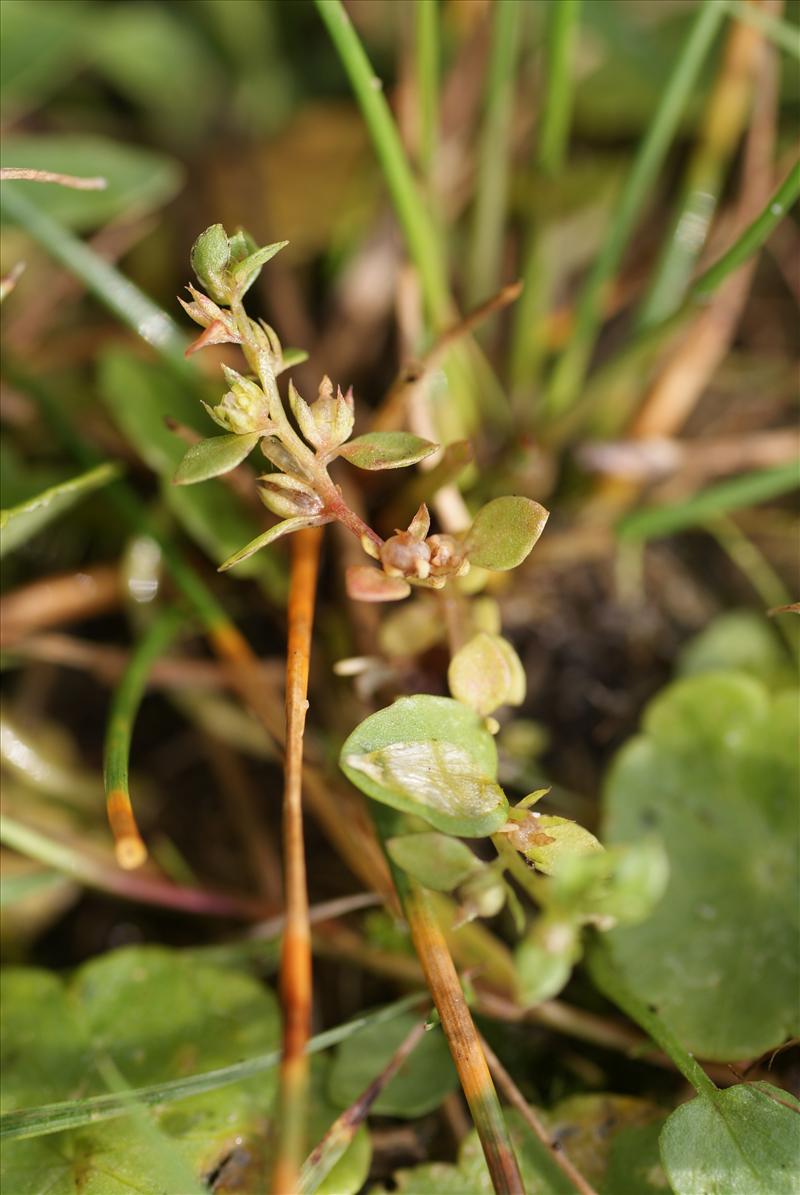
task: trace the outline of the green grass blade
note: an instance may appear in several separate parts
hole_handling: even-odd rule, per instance
[[[546,81],[538,143],[535,158],[536,170],[550,179],[562,170],[566,156],[573,100],[571,69],[573,49],[579,23],[580,0],[563,0],[549,7],[546,52]],[[544,351],[542,332],[544,316],[550,305],[550,265],[542,251],[539,230],[532,221],[527,234],[522,274],[523,290],[514,312],[510,358],[510,376],[513,389],[517,390],[524,386],[533,387]]]
[[[598,256],[578,300],[573,333],[551,376],[546,395],[546,406],[548,415],[558,415],[572,405],[579,393],[588,368],[602,318],[603,292],[619,266],[623,253],[665,158],[701,69],[726,12],[718,0],[704,0],[693,23],[653,120],[638,150]]]
[[[617,534],[622,540],[646,540],[666,536],[690,527],[698,526],[715,517],[780,496],[800,487],[800,460],[774,468],[751,472],[707,488],[683,502],[638,510],[622,519],[617,526]]]
[[[761,247],[800,196],[800,160],[798,160],[757,217],[737,239],[728,251],[696,280],[690,291],[690,299],[694,302],[706,301],[725,279]]]
[[[427,309],[434,327],[443,327],[453,315],[445,263],[436,231],[413,176],[379,78],[375,73],[347,12],[339,0],[315,0],[316,6],[342,61],[368,127],[400,223],[419,274]]]
[[[263,1073],[280,1065],[281,1050],[274,1050],[234,1064],[168,1082],[131,1089],[123,1095],[112,1093],[14,1111],[0,1117],[0,1139],[9,1140],[36,1137],[131,1114],[134,1109],[176,1101],[226,1086]],[[342,1025],[312,1037],[307,1045],[307,1054],[318,1053],[339,1044],[369,1025],[385,1023],[405,1011],[418,1005],[423,996],[417,992],[373,1012],[364,1014]]]
[[[111,463],[103,463],[76,477],[51,487],[14,507],[0,510],[0,557],[24,544],[41,529],[64,513],[84,497],[116,479],[121,471],[121,466]]]
[[[418,100],[419,134],[419,160],[428,188],[429,200],[432,199],[432,179],[438,142],[439,67],[440,59],[439,14],[439,0],[417,0],[414,11],[415,19],[415,46],[416,68],[415,76]]]
[[[506,213],[510,156],[510,138],[519,44],[521,5],[518,0],[505,0],[493,6],[491,48],[484,104],[485,112],[480,138],[476,194],[473,212],[467,286],[468,306],[474,306],[498,289]]]
[[[3,209],[6,215],[22,228],[65,268],[79,278],[90,291],[121,321],[172,363],[184,371],[188,369],[183,353],[189,342],[171,318],[113,266],[102,259],[87,245],[39,209],[9,183],[4,183],[0,189]]]

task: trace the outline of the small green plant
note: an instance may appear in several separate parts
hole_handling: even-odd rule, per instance
[[[447,894],[457,899],[454,927],[499,914],[507,904],[521,940],[517,953],[518,998],[525,1006],[557,995],[582,954],[581,931],[586,925],[602,931],[643,920],[663,893],[668,868],[657,842],[606,851],[592,834],[567,818],[542,815],[532,807],[548,790],[535,791],[512,808],[497,779],[496,709],[525,700],[525,672],[510,642],[470,620],[464,592],[460,592],[459,630],[451,634],[450,698],[423,694],[402,698],[365,719],[343,744],[339,764],[350,781],[375,802],[375,823],[391,865],[416,946],[452,1046],[457,1027],[445,1014],[443,996],[454,980],[435,979],[436,930],[427,893]],[[285,243],[258,248],[243,231],[229,236],[218,223],[199,236],[192,251],[192,266],[206,294],[192,288],[184,309],[204,330],[189,352],[224,342],[240,346],[250,372],[245,376],[223,365],[228,391],[207,413],[227,433],[191,445],[174,476],[178,484],[193,484],[231,471],[258,446],[272,468],[256,480],[261,501],[282,520],[228,558],[220,568],[226,570],[282,537],[340,520],[379,567],[358,564],[347,569],[348,596],[370,602],[403,599],[415,588],[445,591],[475,567],[488,572],[512,570],[525,560],[544,529],[548,513],[534,500],[515,496],[497,497],[478,510],[465,534],[432,533],[428,507],[422,503],[405,529],[384,540],[348,505],[328,470],[337,457],[370,471],[412,466],[436,452],[439,446],[406,432],[373,432],[351,439],[355,421],[354,399],[324,377],[315,403],[308,404],[288,381],[289,416],[277,384],[288,363],[275,330],[247,315],[243,298],[261,268]],[[493,1129],[481,1109],[482,1094],[462,1065],[461,1074],[491,1168],[493,1142],[508,1153],[510,1170],[517,1170],[505,1130]],[[293,963],[285,962],[285,1018],[307,998],[306,948],[298,943]],[[286,1069],[283,1124],[290,1125],[303,1098],[298,1079]],[[301,600],[299,585],[291,591],[287,710],[290,718],[304,695],[291,687],[292,611]],[[299,1156],[287,1127],[280,1181],[292,1182]],[[509,875],[543,910],[531,927]],[[492,838],[496,860],[482,861],[463,840]],[[296,840],[287,841],[289,874],[303,875]],[[302,896],[289,878],[286,899],[303,921]],[[465,1005],[460,1018],[472,1025]],[[306,978],[296,988],[298,969]]]

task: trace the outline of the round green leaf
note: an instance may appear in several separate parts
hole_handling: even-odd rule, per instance
[[[603,848],[593,834],[575,821],[552,815],[531,815],[514,829],[512,840],[516,847],[544,873],[552,874],[564,859],[601,852]]]
[[[502,571],[515,568],[527,557],[544,529],[549,513],[538,503],[528,498],[517,496],[505,496],[493,500],[479,510],[465,541],[465,552],[471,564],[491,570]]]
[[[736,1085],[713,1096],[699,1096],[678,1108],[668,1117],[660,1136],[662,1161],[673,1191],[680,1195],[795,1195],[800,1164],[800,1103],[792,1094],[763,1082]]]
[[[443,1033],[438,1027],[426,1033],[375,1102],[372,1109],[375,1114],[412,1119],[434,1111],[449,1092],[458,1087],[458,1080]],[[340,1108],[348,1108],[387,1065],[418,1019],[412,1014],[406,1014],[382,1025],[366,1027],[339,1047],[331,1070],[328,1087],[329,1098]]]
[[[481,869],[482,864],[467,846],[457,838],[433,832],[394,837],[388,840],[386,846],[392,861],[425,886],[436,891],[450,892],[466,880],[472,873]]]
[[[438,445],[407,432],[373,432],[358,437],[341,446],[337,453],[359,468],[372,471],[409,466],[426,458],[436,451]]]
[[[500,706],[506,704],[518,705],[524,700],[526,683],[523,667],[513,647],[500,636],[481,631],[455,653],[448,668],[448,684],[454,697],[483,716],[487,716]]]
[[[611,770],[605,793],[605,842],[633,842],[649,834],[659,835],[668,853],[670,876],[666,895],[642,925],[612,930],[608,939],[616,963],[629,986],[643,1002],[650,1003],[687,1048],[704,1057],[726,1060],[758,1056],[797,1032],[798,941],[798,759],[796,735],[797,692],[785,692],[771,698],[761,683],[738,673],[700,675],[671,684],[647,709],[642,733],[622,750]]]
[[[199,441],[191,446],[183,458],[174,477],[174,484],[183,485],[194,484],[229,472],[244,460],[256,445],[260,435],[259,431],[243,435],[233,434],[212,437]]]

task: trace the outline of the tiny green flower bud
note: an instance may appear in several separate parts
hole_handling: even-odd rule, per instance
[[[198,279],[215,301],[226,304],[230,302],[232,294],[227,272],[231,256],[229,240],[222,224],[214,224],[204,231],[196,240],[191,251],[191,265]]]
[[[345,395],[337,386],[337,395],[333,396],[333,385],[326,375],[320,384],[317,401],[310,405],[303,400],[292,383],[289,384],[289,400],[299,427],[306,440],[322,454],[331,453],[345,442],[352,433],[354,422],[354,402],[351,388]]]
[[[246,434],[258,431],[272,431],[269,406],[267,398],[260,386],[251,380],[245,378],[229,367],[223,366],[226,379],[231,387],[216,407],[203,404],[213,420],[227,431],[237,434]]]
[[[315,516],[322,512],[324,504],[311,485],[297,477],[277,473],[265,475],[258,479],[260,497],[265,506],[274,513],[284,518],[300,516]]]
[[[222,309],[202,292],[189,285],[188,289],[193,301],[188,303],[182,299],[178,300],[191,319],[207,331],[187,350],[187,355],[211,344],[234,343],[241,343],[241,337],[231,313]]]

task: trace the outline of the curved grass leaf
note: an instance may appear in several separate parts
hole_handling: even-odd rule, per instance
[[[341,446],[337,453],[359,468],[372,471],[404,467],[417,463],[437,451],[438,445],[407,432],[373,432],[358,437]]]
[[[216,436],[202,440],[191,446],[184,456],[172,481],[177,485],[189,485],[204,481],[231,471],[246,458],[255,446],[260,436],[259,431],[243,435],[235,434]]]
[[[0,511],[0,556],[21,546],[40,530],[69,509],[84,497],[114,480],[121,474],[121,467],[112,463],[105,463],[69,480],[56,485],[14,507]]]
[[[132,1099],[140,1106],[150,1107],[180,1101],[260,1075],[277,1067],[280,1061],[280,1049],[274,1049],[231,1064],[173,1079],[131,1088],[124,1097],[113,1092],[92,1096],[67,1099],[35,1107],[34,1101],[43,1095],[55,1093],[53,1087],[42,1087],[41,1074],[35,1078],[35,1088],[28,1091],[24,1107],[3,1113],[0,1119],[0,1140],[28,1139],[130,1115]],[[312,1037],[308,1044],[308,1053],[319,1053],[343,1041],[366,1025],[387,1023],[402,1012],[418,1004],[421,998],[419,994],[413,994]],[[82,1054],[76,1064],[75,1090],[88,1065]],[[60,1017],[58,1042],[72,1041],[65,1031],[69,1026],[68,1020]],[[16,1040],[16,1032],[9,1032],[9,1038]],[[11,1013],[6,1003],[4,1017]],[[49,978],[57,985],[58,981],[52,974]],[[47,977],[45,972],[30,973]]]

